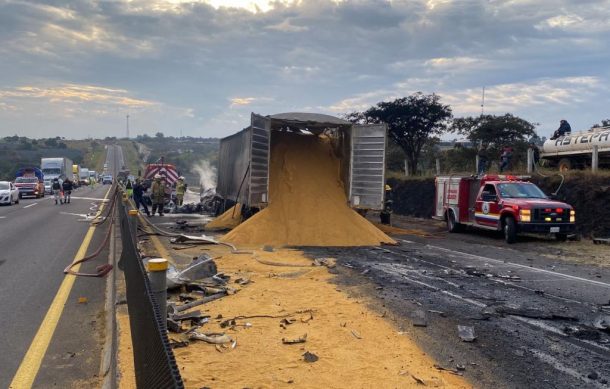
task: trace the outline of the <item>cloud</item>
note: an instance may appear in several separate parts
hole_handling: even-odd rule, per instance
[[[238,97],[230,99],[231,103],[231,107],[249,105],[256,100],[254,97],[247,97],[243,98],[241,97]]]
[[[0,97],[0,133],[14,133],[13,126],[42,135],[47,131],[77,134],[89,115],[101,119],[93,127],[104,128],[103,118],[120,118],[125,110],[146,113],[133,116],[143,131],[163,130],[166,134],[179,126],[185,134],[228,135],[244,119],[247,123],[250,111],[267,114],[305,108],[340,114],[351,109],[362,109],[384,99],[408,95],[417,91],[442,94],[459,111],[476,112],[481,88],[487,86],[490,110],[495,106],[553,118],[557,111],[586,106],[573,112],[574,120],[585,123],[607,114],[602,102],[610,100],[609,92],[601,86],[609,84],[610,0],[418,0],[408,1],[361,0],[347,1],[187,0],[42,0],[38,1],[15,0],[0,2],[0,91],[13,94]],[[61,117],[82,118],[80,123]],[[596,80],[579,83],[573,80]]]

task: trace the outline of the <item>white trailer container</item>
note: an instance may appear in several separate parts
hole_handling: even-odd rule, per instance
[[[72,168],[73,164],[71,160],[62,156],[57,158],[41,158],[41,169],[43,173],[46,180],[52,180],[56,178],[60,179],[62,181],[66,178],[72,177]]]
[[[385,155],[387,131],[387,124],[356,125],[344,120],[327,115],[310,113],[286,113],[267,116],[263,116],[252,113],[250,126],[240,132],[220,140],[217,193],[227,199],[253,207],[264,207],[269,201],[269,170],[270,144],[274,131],[298,131],[319,135],[323,132],[332,138],[334,151],[341,161],[341,176],[350,205],[355,208],[379,210],[383,209],[385,176]]]

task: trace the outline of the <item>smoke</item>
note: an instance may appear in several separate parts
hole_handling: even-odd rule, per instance
[[[199,182],[203,190],[205,190],[216,187],[216,178],[217,180],[216,169],[212,166],[211,166],[208,160],[202,160],[194,165],[191,169],[191,172],[197,174],[199,177]]]

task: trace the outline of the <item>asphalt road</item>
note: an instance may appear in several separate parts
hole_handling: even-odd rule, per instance
[[[55,205],[51,195],[41,199],[22,199],[18,205],[0,207],[0,293],[2,300],[0,307],[0,326],[4,334],[0,339],[0,387],[8,387],[20,367],[34,380],[34,387],[68,387],[80,382],[86,386],[97,386],[104,332],[104,314],[105,282],[104,278],[91,278],[77,277],[71,289],[62,291],[67,297],[62,313],[56,323],[49,319],[43,320],[56,296],[61,296],[60,286],[66,277],[62,270],[73,261],[84,240],[90,225],[86,216],[97,211],[110,187],[98,185],[94,188],[82,187],[72,193],[71,204]],[[108,252],[105,248],[97,258],[81,266],[81,271],[94,271],[96,266],[108,262]],[[95,230],[87,252],[91,253],[102,243],[107,224]],[[51,339],[47,346],[38,349],[30,346],[38,333],[37,340],[47,335]],[[114,169],[114,153],[111,147],[108,153],[109,162]],[[29,349],[34,358],[24,359]]]
[[[476,232],[453,234],[442,232],[431,222],[419,221],[404,227],[424,229],[423,233],[402,236],[399,246],[388,246],[380,248],[338,249],[311,248],[306,251],[313,257],[332,256],[338,258],[338,282],[355,294],[373,296],[372,306],[387,316],[412,337],[443,366],[465,376],[478,388],[608,388],[610,379],[610,332],[596,329],[595,320],[602,315],[610,315],[610,268],[574,262],[578,249],[566,252],[566,247],[588,243],[561,243],[543,239],[527,238],[515,245],[506,245],[500,237]],[[473,327],[476,338],[473,342],[463,342],[458,333],[458,325]],[[562,259],[554,259],[555,254],[561,254]]]

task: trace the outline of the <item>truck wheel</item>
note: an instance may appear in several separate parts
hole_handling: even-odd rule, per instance
[[[558,168],[560,172],[566,172],[572,169],[572,164],[570,159],[566,158],[562,158],[559,162],[558,164]]]
[[[515,243],[517,239],[516,223],[515,222],[514,218],[509,216],[505,218],[504,223],[504,229],[503,227],[504,233],[505,241],[510,244]]]
[[[450,233],[454,233],[462,231],[461,230],[462,225],[456,221],[453,211],[449,210],[447,214],[447,228]]]
[[[557,240],[561,242],[565,242],[567,239],[567,234],[563,233],[556,233],[555,236]]]

